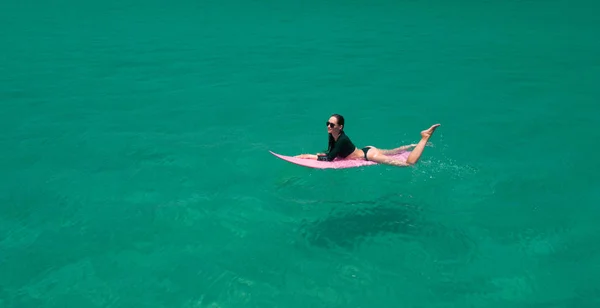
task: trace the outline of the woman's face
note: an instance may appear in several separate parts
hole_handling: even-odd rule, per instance
[[[327,129],[328,133],[338,132],[341,130],[341,126],[338,125],[338,121],[336,117],[332,116],[333,117],[330,117],[326,124],[327,124]]]

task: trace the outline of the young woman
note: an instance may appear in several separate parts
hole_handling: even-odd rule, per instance
[[[299,158],[331,161],[337,157],[345,159],[362,159],[384,164],[396,166],[410,166],[415,164],[419,159],[429,139],[436,129],[441,124],[435,124],[426,130],[421,132],[421,139],[418,144],[412,144],[388,150],[384,149],[379,149],[373,146],[368,146],[361,149],[358,149],[344,132],[344,117],[338,114],[333,114],[326,123],[329,136],[329,144],[328,153],[308,154],[303,154],[295,156]],[[386,155],[393,155],[407,150],[414,147],[414,148],[405,161],[392,158]]]

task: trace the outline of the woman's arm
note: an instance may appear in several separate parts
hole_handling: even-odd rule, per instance
[[[310,159],[317,160],[318,159],[318,155],[310,154],[302,154],[294,156],[294,157],[298,158],[306,159]]]

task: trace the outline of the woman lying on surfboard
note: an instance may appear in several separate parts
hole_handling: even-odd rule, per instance
[[[369,146],[359,149],[355,146],[343,130],[344,126],[344,117],[338,114],[333,114],[326,124],[329,136],[329,144],[328,153],[308,154],[303,154],[294,156],[300,158],[327,161],[331,161],[338,157],[345,159],[355,159],[371,161],[383,164],[398,166],[410,166],[415,164],[419,159],[429,139],[436,129],[441,124],[435,124],[426,130],[421,132],[421,139],[418,144],[409,145],[389,150],[383,149],[379,149],[373,146]],[[413,147],[414,148],[409,155],[406,160],[398,160],[387,156],[390,155],[398,154]]]

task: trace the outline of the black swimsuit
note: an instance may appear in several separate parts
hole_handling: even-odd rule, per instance
[[[346,134],[342,132],[337,140],[334,144],[333,148],[325,155],[317,157],[319,161],[331,161],[338,157],[345,158],[354,152],[356,148],[355,146]],[[365,156],[366,158],[366,151]]]
[[[361,149],[364,153],[364,156],[365,160],[369,161],[368,160],[367,155],[368,150],[372,147],[368,146]]]

